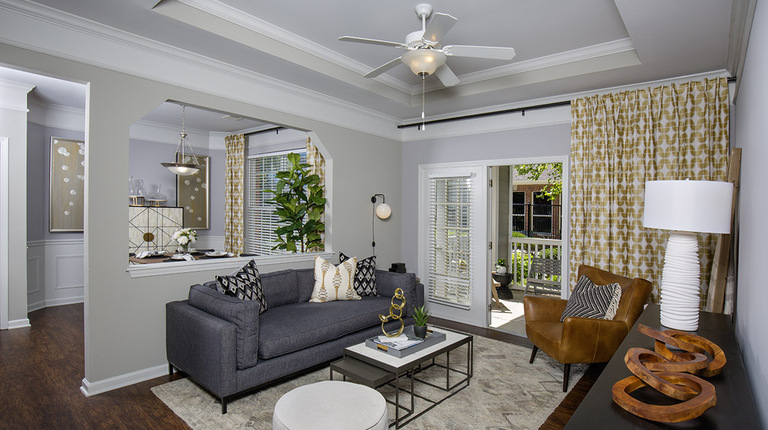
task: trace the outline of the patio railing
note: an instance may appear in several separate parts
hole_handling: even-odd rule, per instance
[[[525,279],[528,275],[529,265],[532,257],[549,258],[560,259],[562,245],[562,241],[558,239],[548,239],[530,238],[510,237],[509,244],[508,270],[512,277],[511,287],[514,286],[524,287]]]

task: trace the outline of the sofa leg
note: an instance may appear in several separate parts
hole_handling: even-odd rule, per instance
[[[567,392],[568,383],[570,371],[570,364],[564,364],[564,373],[563,388],[563,392]]]
[[[532,351],[532,353],[530,357],[529,363],[531,363],[532,364],[537,353],[538,349],[538,347],[534,345]]]
[[[169,361],[169,376],[172,376],[174,372],[174,368],[172,364]]]
[[[222,414],[226,414],[227,412],[227,402],[225,398],[221,398],[220,400],[221,404],[221,412]]]

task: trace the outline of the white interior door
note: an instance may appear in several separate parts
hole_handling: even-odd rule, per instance
[[[488,294],[487,281],[488,277],[487,228],[487,186],[488,181],[487,166],[480,164],[420,165],[419,180],[419,276],[425,286],[428,306],[434,316],[483,327],[487,324]]]
[[[0,137],[0,329],[8,329],[9,322],[8,311],[8,269],[8,257],[9,253],[8,236],[8,212],[9,208],[8,195],[8,186],[9,182],[8,173],[9,169],[8,144],[8,137]]]

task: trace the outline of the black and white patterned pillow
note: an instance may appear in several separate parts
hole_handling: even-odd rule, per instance
[[[617,283],[606,285],[595,285],[586,275],[582,275],[572,292],[565,309],[561,317],[560,321],[564,321],[566,317],[576,317],[606,319],[613,319],[617,312],[622,290],[620,285]]]
[[[238,298],[242,300],[254,300],[259,302],[259,312],[260,314],[267,310],[267,305],[263,290],[259,273],[254,260],[253,259],[234,275],[216,276],[217,281],[227,295]]]
[[[376,285],[375,272],[376,274],[376,255],[357,261],[356,270],[354,281],[354,287],[359,296],[378,296]],[[341,263],[352,258],[340,252],[339,257],[340,263]]]

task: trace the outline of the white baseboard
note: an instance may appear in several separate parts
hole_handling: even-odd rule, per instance
[[[84,303],[84,295],[69,297],[56,299],[46,300],[45,303],[45,307],[52,307],[73,304],[80,303]]]
[[[80,389],[83,394],[87,397],[99,394],[124,387],[166,375],[168,375],[168,365],[165,364],[117,376],[94,382],[90,382],[84,377]]]
[[[30,327],[32,327],[28,318],[24,318],[22,319],[14,320],[10,320],[8,323],[8,328],[11,329]]]

